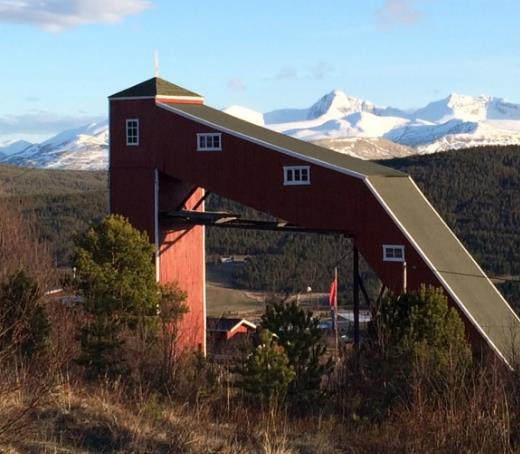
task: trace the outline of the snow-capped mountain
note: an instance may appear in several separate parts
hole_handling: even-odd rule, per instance
[[[0,156],[5,158],[11,155],[19,152],[32,145],[31,143],[24,140],[10,140],[8,141],[0,142]]]
[[[228,114],[249,122],[255,124],[259,126],[265,126],[264,114],[255,111],[241,106],[236,105],[232,105],[223,110]]]
[[[520,105],[509,103],[500,98],[494,98],[486,96],[473,97],[456,94],[451,94],[447,98],[433,102],[422,108],[414,112],[414,118],[437,123],[443,123],[452,119],[458,119],[466,121],[509,120],[520,120]]]
[[[497,145],[520,144],[520,105],[509,103],[500,98],[484,96],[473,97],[454,94],[414,111],[407,111],[391,107],[380,107],[370,102],[351,97],[338,89],[327,94],[307,109],[283,109],[261,114],[248,109],[247,116],[242,116],[240,106],[234,106],[226,112],[247,120],[254,117],[256,124],[262,124],[274,130],[303,140],[316,141],[327,140],[328,147],[359,156],[355,152],[345,150],[345,138],[364,138],[365,145],[374,138],[383,138],[400,145],[413,148],[415,153],[426,153],[484,145]],[[370,153],[362,152],[366,159],[370,159]],[[394,151],[387,154],[391,157]],[[383,146],[380,141],[378,147]]]
[[[314,141],[315,144],[327,148],[362,159],[374,160],[393,159],[391,158],[406,157],[415,154],[414,150],[408,147],[394,143],[388,140],[381,138],[373,138],[351,137],[349,138],[321,139]]]
[[[364,159],[383,159],[484,145],[520,145],[520,105],[507,102],[502,99],[485,96],[476,97],[453,94],[411,112],[392,107],[381,107],[370,102],[352,97],[339,90],[334,90],[322,97],[308,108],[294,109],[280,109],[265,113],[261,113],[248,108],[236,105],[226,108],[224,112],[263,127],[304,140]],[[40,144],[32,144],[23,141],[0,143],[0,162],[24,166],[72,169],[106,169],[108,164],[108,126],[106,121],[66,131]]]
[[[108,168],[108,122],[104,121],[65,131],[39,144],[33,144],[18,152],[4,158],[2,162],[21,166],[47,168],[87,170],[102,170]]]

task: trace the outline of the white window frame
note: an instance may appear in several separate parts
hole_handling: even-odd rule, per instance
[[[197,133],[197,151],[222,151],[222,133]],[[207,147],[207,140],[210,139],[212,143],[215,137],[218,137],[218,141],[219,145],[217,146],[212,145]]]
[[[283,166],[283,184],[287,186],[288,185],[311,185],[310,174],[310,166]],[[303,172],[306,172],[306,178],[303,177]]]
[[[126,146],[139,146],[140,133],[139,126],[139,119],[135,118],[129,118],[131,119],[126,119],[125,128]],[[134,129],[136,134],[130,133],[131,129],[133,133]]]
[[[383,247],[383,261],[392,262],[405,262],[405,245],[385,244]],[[400,251],[401,257],[395,257],[395,251]]]

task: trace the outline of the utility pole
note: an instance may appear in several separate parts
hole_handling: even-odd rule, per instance
[[[407,292],[407,263],[405,262],[403,262],[403,294],[406,294]]]
[[[359,265],[359,252],[356,246],[354,246],[353,251],[353,301],[354,323],[354,346],[356,350],[359,348],[360,335],[359,330]]]
[[[338,270],[336,266],[335,269],[335,273],[334,277],[336,288],[336,290],[334,296],[334,316],[335,338],[335,349],[336,357],[338,360],[339,356],[339,345],[338,322],[338,314],[337,316],[338,308]]]

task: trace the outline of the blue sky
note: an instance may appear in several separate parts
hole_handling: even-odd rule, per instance
[[[515,0],[324,0],[317,2],[298,0],[241,1],[237,0],[200,0],[189,2],[169,0],[0,0],[0,46],[1,64],[0,141],[13,138],[42,140],[66,128],[77,126],[106,116],[108,95],[153,76],[153,51],[159,51],[161,77],[204,95],[208,104],[218,108],[238,104],[263,112],[282,107],[305,107],[333,89],[383,105],[405,108],[418,107],[454,92],[473,95],[488,94],[520,103],[519,1]]]

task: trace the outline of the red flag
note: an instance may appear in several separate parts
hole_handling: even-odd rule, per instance
[[[330,286],[329,295],[329,305],[335,307],[336,307],[336,303],[337,283],[337,279],[335,279],[331,282]]]

